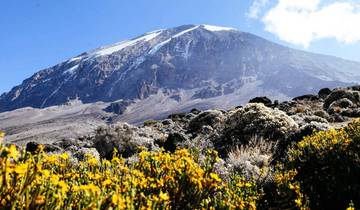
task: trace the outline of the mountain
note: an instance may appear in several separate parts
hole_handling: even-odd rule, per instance
[[[0,98],[0,112],[8,111],[24,107],[42,108],[65,103],[73,99],[78,99],[85,103],[91,103],[100,101],[109,102],[120,100],[130,101],[134,109],[145,108],[143,104],[156,103],[147,108],[153,113],[165,110],[184,109],[191,107],[209,108],[214,107],[224,108],[240,104],[257,95],[265,95],[282,100],[298,95],[316,91],[323,87],[331,87],[348,85],[360,82],[360,64],[334,57],[309,53],[292,49],[273,43],[254,35],[229,28],[205,25],[186,25],[169,29],[150,32],[133,39],[97,49],[87,52],[47,69],[41,70],[7,93],[3,94]]]

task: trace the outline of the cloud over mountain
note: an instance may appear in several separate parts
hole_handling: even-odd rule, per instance
[[[349,44],[360,41],[360,28],[356,27],[360,20],[360,4],[356,2],[352,1],[306,0],[278,0],[275,5],[267,10],[260,16],[259,14],[263,4],[261,4],[267,1],[256,0],[253,4],[249,12],[249,17],[260,19],[265,25],[265,30],[274,34],[281,40],[307,48],[313,41],[321,39],[335,39],[339,42]]]
[[[254,1],[249,10],[247,14],[248,17],[251,18],[259,18],[259,16],[261,12],[267,4],[268,4],[269,0],[254,0]]]

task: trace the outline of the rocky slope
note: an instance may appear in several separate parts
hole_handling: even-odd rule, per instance
[[[31,142],[52,144],[56,142],[66,141],[73,145],[80,140],[89,147],[94,147],[99,144],[98,148],[113,147],[117,144],[141,145],[153,148],[164,146],[168,148],[174,148],[178,143],[201,144],[210,144],[220,151],[225,151],[239,142],[246,142],[255,135],[276,140],[286,138],[298,139],[313,132],[314,129],[325,130],[334,127],[341,127],[352,119],[360,116],[360,86],[353,86],[348,88],[322,89],[315,95],[304,95],[285,102],[272,101],[266,97],[259,97],[251,99],[249,104],[226,110],[219,109],[205,110],[193,109],[189,112],[174,113],[161,120],[145,121],[144,126],[133,126],[116,120],[117,115],[105,112],[106,108],[120,108],[115,106],[109,106],[109,103],[86,104],[75,102],[70,104],[40,109],[26,108],[0,114],[0,127],[7,133],[6,142],[24,145]],[[104,155],[109,152],[99,152]],[[95,130],[100,126],[101,130]]]
[[[65,139],[44,145],[45,152],[59,154],[52,156],[31,156],[27,163],[20,162],[29,154],[18,159],[14,144],[8,149],[3,149],[3,165],[12,160],[17,165],[9,167],[10,172],[4,172],[15,178],[32,174],[38,175],[42,186],[47,186],[52,180],[48,174],[59,172],[55,176],[65,177],[61,181],[77,186],[72,177],[77,175],[80,183],[85,180],[86,184],[79,187],[92,185],[95,189],[102,182],[102,187],[112,188],[123,184],[122,174],[126,174],[133,186],[127,193],[139,192],[141,198],[133,201],[146,200],[146,193],[140,193],[142,180],[149,184],[144,185],[162,192],[166,190],[175,194],[174,199],[180,194],[189,195],[189,199],[175,200],[176,205],[186,203],[205,186],[219,186],[220,194],[227,192],[220,183],[234,182],[233,188],[242,194],[249,192],[252,196],[261,193],[249,208],[268,209],[295,209],[302,205],[306,209],[342,209],[354,206],[360,206],[359,202],[349,205],[349,200],[354,200],[359,184],[359,143],[360,121],[356,120],[342,129],[323,132],[304,138],[317,130],[326,130],[332,127],[341,127],[353,119],[360,116],[360,85],[347,88],[329,89],[321,89],[317,95],[304,95],[285,102],[272,101],[266,97],[254,98],[243,107],[236,107],[229,110],[202,110],[194,109],[187,113],[176,113],[161,121],[152,120],[144,122],[144,126],[135,126],[125,123],[118,123],[99,127],[94,134],[75,139]],[[39,151],[39,143],[30,141],[26,146],[26,151],[35,154]],[[200,178],[206,174],[217,179],[217,183],[206,185]],[[300,197],[305,199],[294,203],[294,194],[301,191]],[[91,192],[86,191],[75,198],[75,202]],[[25,165],[31,172],[22,172],[19,165]],[[110,185],[103,180],[113,179],[119,181]],[[63,191],[62,185],[54,184],[53,188]],[[244,206],[244,200],[240,199],[240,203],[230,207]],[[254,188],[239,190],[245,184]],[[41,163],[48,173],[36,166]],[[212,196],[219,194],[214,192],[205,196]],[[110,106],[119,111],[122,107]],[[38,162],[38,157],[46,159]],[[110,159],[99,162],[101,158]],[[182,185],[174,188],[178,182]],[[147,193],[150,189],[143,188]],[[198,190],[194,185],[200,186]],[[189,150],[178,150],[184,148]]]
[[[38,72],[10,91],[0,96],[0,112],[8,111],[24,107],[43,108],[56,105],[60,105],[74,99],[78,99],[85,103],[122,101],[114,107],[119,115],[118,119],[133,123],[152,118],[161,118],[173,112],[188,110],[194,107],[202,109],[217,108],[229,108],[248,101],[252,97],[263,95],[282,100],[306,93],[313,93],[323,87],[332,87],[349,85],[360,81],[360,64],[333,57],[303,52],[278,45],[251,34],[228,28],[205,25],[185,25],[179,27],[151,32],[133,39],[84,53],[52,67]]]
[[[23,144],[30,141],[34,141],[40,143],[50,143],[60,139],[78,138],[83,135],[87,135],[93,133],[96,128],[102,125],[106,125],[109,121],[112,115],[102,110],[107,106],[107,104],[101,103],[87,104],[83,104],[77,101],[78,102],[69,103],[64,105],[45,108],[46,109],[23,108],[10,112],[0,113],[0,128],[6,132],[6,141],[19,144]]]

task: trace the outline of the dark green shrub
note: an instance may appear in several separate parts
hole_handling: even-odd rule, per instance
[[[156,120],[147,120],[145,121],[144,122],[144,126],[150,126],[158,123],[160,121]]]
[[[288,195],[290,199],[286,200],[282,203],[288,203],[295,199],[300,204],[300,199],[309,198],[310,209],[346,209],[353,200],[355,207],[360,208],[360,119],[339,130],[335,130],[323,131],[311,136],[305,138],[292,147],[288,152],[288,155],[278,172],[278,177],[285,176],[291,171],[293,176],[289,177],[275,179],[277,187],[277,199],[275,195],[274,200],[280,200],[281,195]],[[293,202],[293,207],[296,208],[302,207]],[[296,193],[292,195],[288,192],[293,192],[296,188]]]

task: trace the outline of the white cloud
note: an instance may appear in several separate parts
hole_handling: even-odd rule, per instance
[[[251,6],[247,14],[248,16],[248,17],[256,19],[257,18],[259,18],[259,15],[262,9],[266,6],[269,1],[270,0],[255,0]]]
[[[320,0],[278,0],[277,4],[267,12],[262,18],[262,20],[265,24],[266,30],[278,36],[282,40],[290,43],[304,46],[306,48],[315,40],[327,38],[335,38],[337,41],[345,43],[354,43],[360,41],[360,5],[356,3],[348,1],[332,1],[332,2]]]

